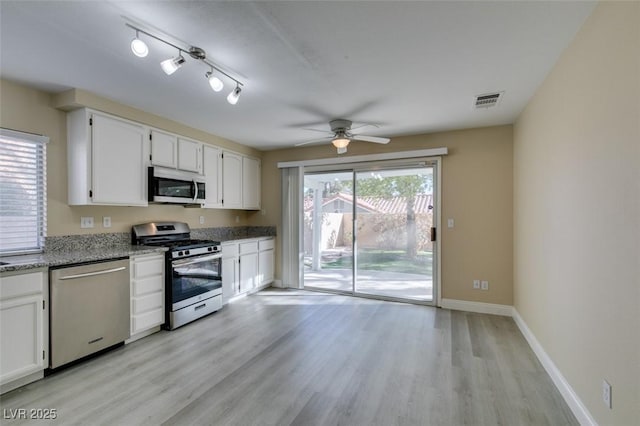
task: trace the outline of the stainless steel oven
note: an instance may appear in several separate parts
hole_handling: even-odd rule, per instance
[[[197,254],[184,258],[173,259],[168,266],[168,275],[171,282],[167,285],[168,294],[167,299],[171,304],[167,314],[167,321],[171,330],[221,308],[222,282],[221,270],[222,266],[222,252],[212,254]]]
[[[188,224],[179,222],[157,222],[137,225],[132,228],[132,240],[134,244],[163,246],[168,248],[165,260],[165,277],[166,315],[165,328],[172,330],[203,316],[219,310],[222,306],[222,255],[220,242],[208,240],[195,240],[190,238],[190,230]]]

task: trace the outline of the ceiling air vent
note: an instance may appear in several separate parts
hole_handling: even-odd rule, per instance
[[[480,95],[475,96],[475,109],[483,108],[487,108],[492,107],[497,105],[502,98],[505,92],[498,92],[494,93],[491,93]]]

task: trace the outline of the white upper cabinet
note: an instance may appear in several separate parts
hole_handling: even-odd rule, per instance
[[[261,163],[258,159],[247,157],[242,157],[242,164],[243,175],[242,182],[242,197],[243,209],[254,210],[259,210],[261,207]]]
[[[204,161],[203,168],[205,179],[205,203],[204,207],[209,208],[222,208],[222,151],[218,148],[213,146],[205,145],[203,147],[203,159]]]
[[[203,170],[202,165],[202,143],[184,138],[178,137],[178,169],[186,171],[195,172],[201,174]]]
[[[73,205],[108,205],[147,206],[146,170],[144,166],[148,157],[148,145],[145,138],[145,129],[142,125],[112,116],[85,109],[81,109],[69,113],[67,118],[68,142],[67,150],[68,156],[68,204]]]
[[[172,134],[153,129],[150,131],[151,147],[151,164],[155,166],[159,166],[171,168],[177,168],[178,161],[177,160],[177,136]]]
[[[242,179],[243,175],[242,168],[243,163],[242,156],[226,151],[222,152],[222,186],[223,190],[222,199],[223,208],[239,209],[243,209],[242,196]]]

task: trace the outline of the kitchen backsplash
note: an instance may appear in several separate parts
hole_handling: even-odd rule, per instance
[[[77,251],[89,249],[98,249],[102,248],[107,249],[117,246],[127,246],[131,244],[131,233],[103,233],[101,234],[90,234],[46,237],[45,244],[45,252],[68,251]],[[238,227],[222,227],[191,229],[191,238],[198,239],[205,239],[222,241],[245,238],[250,238],[266,236],[276,236],[276,226],[242,226]]]

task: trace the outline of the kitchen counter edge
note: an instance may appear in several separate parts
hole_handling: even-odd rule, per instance
[[[5,265],[0,265],[0,273],[27,270],[39,268],[46,268],[63,266],[83,263],[100,261],[133,256],[165,252],[168,248],[162,247],[140,246],[132,245],[128,246],[83,250],[84,251],[48,252],[33,254],[10,256],[0,258],[1,262],[9,263]]]

